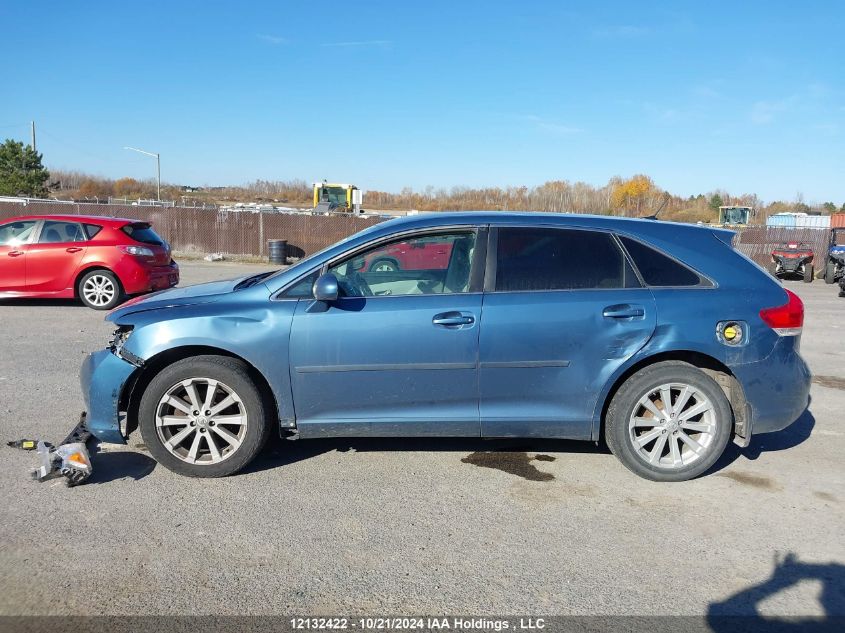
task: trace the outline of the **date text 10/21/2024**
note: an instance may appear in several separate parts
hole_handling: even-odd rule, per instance
[[[493,619],[470,617],[362,617],[355,618],[339,617],[294,617],[289,620],[292,630],[346,630],[350,629],[391,631],[396,630],[438,631],[442,630],[473,631],[540,630],[545,629],[545,620],[541,618],[526,617]]]

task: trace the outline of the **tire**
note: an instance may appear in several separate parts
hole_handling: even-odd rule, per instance
[[[804,268],[803,281],[806,283],[812,283],[814,279],[814,268],[813,264],[809,263],[810,264],[805,264]]]
[[[117,277],[111,271],[99,269],[88,272],[80,278],[77,287],[77,293],[80,300],[85,306],[97,310],[111,310],[123,300],[123,289]]]
[[[835,280],[835,263],[829,260],[826,264],[825,269],[824,279],[826,284],[833,284]]]
[[[768,271],[773,277],[777,278],[777,265],[775,262],[771,262],[768,266]]]
[[[185,476],[213,478],[234,474],[251,462],[263,447],[269,437],[270,426],[263,398],[251,377],[247,366],[240,360],[219,356],[198,356],[179,361],[165,368],[154,377],[144,392],[139,407],[139,426],[144,442],[155,459],[169,470]],[[170,405],[174,398],[181,401],[183,408]],[[194,389],[195,399],[193,404],[187,384]],[[181,436],[171,447],[165,443],[174,439]],[[211,415],[204,414],[222,406],[224,407]],[[209,405],[209,389],[214,389]],[[194,408],[201,400],[203,405]]]
[[[608,408],[605,423],[605,439],[613,454],[631,471],[644,478],[655,481],[679,482],[695,478],[710,469],[723,453],[732,433],[733,415],[731,407],[724,393],[715,380],[699,369],[687,363],[676,361],[667,361],[645,367],[628,378],[614,396]],[[687,422],[681,422],[679,418],[669,419],[661,423],[650,423],[656,416],[639,403],[649,398],[656,412],[665,412],[656,402],[662,403],[661,387],[668,384],[673,405],[677,406],[685,386],[693,390],[686,402],[681,404],[681,414],[699,407],[709,407],[702,412],[691,416]],[[635,437],[640,439],[641,445],[635,445]]]
[[[395,260],[385,259],[380,259],[375,261],[370,265],[369,270],[371,272],[395,272],[400,270],[399,264]]]

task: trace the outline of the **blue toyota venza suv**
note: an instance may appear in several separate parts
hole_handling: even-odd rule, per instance
[[[109,348],[90,355],[83,365],[82,382],[91,431],[103,441],[120,442],[137,426],[151,454],[167,468],[187,476],[214,477],[236,473],[258,454],[271,432],[298,439],[346,436],[563,438],[605,442],[628,469],[652,480],[677,481],[699,476],[715,463],[731,439],[746,446],[752,434],[781,430],[798,418],[807,405],[811,373],[798,353],[804,308],[799,298],[732,247],[733,232],[658,221],[575,215],[474,212],[419,215],[375,225],[282,271],[164,291],[123,305],[106,317],[118,326]]]

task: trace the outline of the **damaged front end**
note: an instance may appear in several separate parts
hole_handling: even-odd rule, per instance
[[[120,326],[115,332],[108,348],[89,354],[83,363],[80,374],[80,381],[87,412],[87,425],[93,435],[102,441],[113,443],[125,443],[125,435],[121,427],[121,395],[134,374],[143,364],[143,360],[124,349],[124,345],[132,330],[131,326]]]

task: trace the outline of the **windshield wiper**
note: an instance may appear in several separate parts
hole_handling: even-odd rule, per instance
[[[235,286],[234,290],[238,290],[250,287],[256,284],[264,279],[273,273],[275,271],[267,271],[269,272],[260,273],[256,275],[249,277]]]

